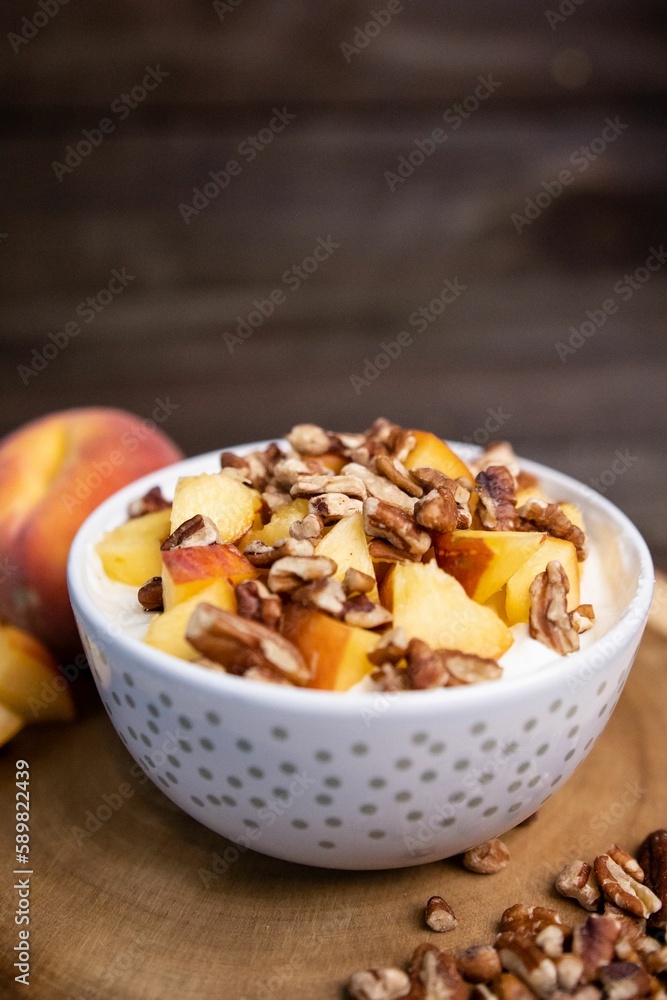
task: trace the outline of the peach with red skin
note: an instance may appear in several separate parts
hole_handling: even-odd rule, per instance
[[[0,442],[0,617],[35,636],[57,653],[65,657],[80,646],[67,592],[66,565],[71,542],[84,519],[107,497],[135,479],[183,458],[181,450],[163,433],[136,416],[121,410],[108,408],[81,408],[50,414],[21,427]]]

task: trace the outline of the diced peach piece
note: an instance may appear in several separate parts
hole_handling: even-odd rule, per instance
[[[513,642],[512,633],[493,610],[470,599],[459,582],[433,562],[426,563],[407,563],[394,565],[383,582],[381,593],[383,602],[393,613],[395,627],[402,627],[409,638],[420,638],[433,648],[449,648],[497,660],[507,651]]]
[[[516,494],[516,504],[517,508],[523,505],[530,499],[540,499],[546,502],[552,502],[551,498],[547,496],[539,484],[518,490]]]
[[[343,456],[335,452],[328,452],[324,454],[317,456],[317,461],[323,464],[335,474],[337,475],[348,460]]]
[[[8,710],[19,715],[27,721],[69,721],[74,718],[75,711],[67,682],[58,669],[57,662],[49,651],[36,639],[24,632],[9,625],[0,625],[0,703]]]
[[[379,638],[377,634],[365,629],[348,625],[325,614],[291,603],[286,609],[282,630],[284,635],[300,650],[314,677],[307,686],[324,690],[345,691],[361,680],[375,668],[367,658],[367,653],[377,645]]]
[[[0,747],[10,741],[26,724],[25,719],[19,714],[0,704]]]
[[[208,587],[189,599],[175,605],[169,610],[155,616],[152,620],[144,640],[149,645],[183,659],[191,661],[199,658],[200,654],[187,642],[185,635],[189,619],[196,606],[200,603],[205,602],[229,612],[236,612],[237,606],[233,586],[225,579],[219,579]]]
[[[196,546],[170,549],[162,553],[162,576],[164,611],[169,611],[173,606],[189,599],[208,587],[214,580],[224,578],[234,586],[243,580],[254,578],[258,575],[257,571],[234,545],[213,544],[206,546]]]
[[[506,587],[506,614],[510,625],[522,622],[528,622],[530,610],[530,587],[536,576],[544,571],[550,561],[556,560],[561,563],[568,577],[570,584],[568,599],[568,610],[572,610],[580,604],[580,571],[575,546],[570,541],[547,537],[539,548],[508,581]]]
[[[276,510],[267,524],[254,524],[239,542],[239,546],[242,550],[253,541],[261,541],[271,546],[288,537],[290,527],[295,521],[303,519],[308,513],[308,503],[306,499],[298,498],[281,507]]]
[[[417,440],[417,444],[407,457],[405,464],[408,469],[427,467],[433,468],[443,473],[453,479],[460,477],[474,478],[470,470],[458,455],[443,441],[432,433],[418,430],[412,432]]]
[[[439,533],[433,538],[437,561],[440,567],[453,576],[461,583],[469,597],[482,604],[501,589],[510,577],[535,553],[546,536],[538,532],[467,530],[458,530],[448,533]]]
[[[209,517],[217,526],[223,543],[235,542],[251,527],[256,513],[261,506],[261,497],[257,491],[248,487],[233,476],[224,472],[182,477],[177,482],[173,502],[171,520],[172,532],[185,521],[197,514]]]
[[[171,532],[170,519],[170,510],[166,508],[161,510],[131,519],[105,535],[96,547],[106,574],[112,579],[132,586],[139,587],[152,577],[160,575],[162,566],[160,546]]]
[[[363,525],[363,518],[361,512],[356,512],[343,518],[337,522],[319,543],[316,548],[316,555],[327,556],[335,561],[337,565],[336,578],[342,581],[348,568],[353,568],[365,573],[375,579],[374,565],[368,549],[368,545]],[[377,586],[367,595],[373,600],[378,601]]]

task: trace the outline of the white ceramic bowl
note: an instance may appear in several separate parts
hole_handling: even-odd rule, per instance
[[[599,547],[613,596],[612,620],[589,647],[565,658],[557,657],[528,676],[467,687],[392,695],[324,692],[261,684],[198,667],[150,648],[128,633],[123,616],[101,609],[95,597],[98,566],[94,546],[104,532],[125,521],[128,502],[158,483],[170,496],[179,475],[220,469],[218,451],[155,472],[116,493],[88,518],[73,543],[68,569],[71,599],[94,678],[111,721],[132,756],[170,799],[201,823],[239,845],[221,845],[222,858],[234,860],[240,848],[315,866],[345,869],[398,868],[445,858],[508,830],[533,813],[566,782],[599,737],[620,696],[646,624],[654,583],[652,562],[645,543],[632,523],[606,499],[566,476],[528,461],[521,465],[540,478],[548,494],[575,502],[583,509],[593,544]],[[463,456],[475,454],[475,449],[454,445]]]

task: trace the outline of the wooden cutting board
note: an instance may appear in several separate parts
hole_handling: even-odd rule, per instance
[[[446,948],[491,940],[500,911],[517,901],[553,905],[574,920],[583,913],[552,892],[553,876],[564,862],[578,856],[591,860],[615,840],[633,850],[648,831],[667,826],[665,734],[667,719],[667,580],[660,581],[649,627],[621,701],[600,741],[572,779],[541,811],[536,821],[506,835],[513,861],[502,873],[489,877],[467,873],[456,859],[398,871],[362,873],[318,870],[280,862],[247,851],[225,872],[215,875],[215,860],[228,844],[177,809],[156,787],[131,777],[132,761],[103,713],[96,706],[75,725],[27,730],[0,754],[2,860],[0,997],[32,997],[48,1000],[322,1000],[344,997],[342,985],[352,971],[374,965],[405,962],[416,945],[429,939]],[[14,771],[18,757],[30,763],[32,804],[31,831],[31,989],[14,983],[12,948],[18,941],[13,916],[17,894],[12,890]],[[428,896],[444,894],[459,917],[459,927],[445,937],[423,927],[420,916]],[[121,805],[90,837],[77,834],[88,813],[103,805],[105,801]]]

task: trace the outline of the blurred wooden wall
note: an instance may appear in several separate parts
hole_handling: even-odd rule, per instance
[[[502,430],[526,454],[561,467],[588,481],[602,476],[608,494],[634,517],[663,561],[667,559],[664,524],[667,265],[626,299],[612,289],[667,240],[665,200],[667,66],[664,15],[658,1],[592,0],[537,3],[392,0],[393,15],[362,50],[342,52],[376,11],[386,22],[388,4],[358,2],[115,0],[100,5],[71,0],[44,23],[37,0],[6,0],[2,7],[0,94],[6,126],[0,173],[0,323],[2,328],[0,433],[51,408],[98,403],[123,406],[149,417],[161,399],[172,409],[163,426],[190,453],[281,432],[300,418],[356,430],[380,413],[462,439],[483,439],[491,408],[504,414]],[[24,371],[65,324],[77,320],[77,305],[106,286],[114,269],[133,276],[125,288],[36,375]],[[371,385],[352,387],[350,375],[363,375],[365,359],[406,328],[414,340]],[[179,208],[232,158],[242,169],[208,207],[186,222]],[[448,138],[393,192],[385,176],[438,126]],[[510,218],[568,167],[574,181],[519,233]],[[285,298],[255,333],[231,352],[226,335],[276,288]],[[409,316],[440,293],[447,279],[467,287],[424,332],[406,326]],[[575,353],[559,357],[557,347],[611,296],[619,308]],[[114,129],[59,181],[53,165],[106,117]],[[320,238],[340,244],[296,290],[281,277],[310,254]],[[457,129],[442,114],[475,92],[480,75],[500,84]],[[296,117],[252,160],[240,144],[267,127],[276,108]],[[583,170],[570,157],[600,137],[607,118],[628,126]],[[167,75],[125,114],[117,102],[141,83],[149,66]]]

